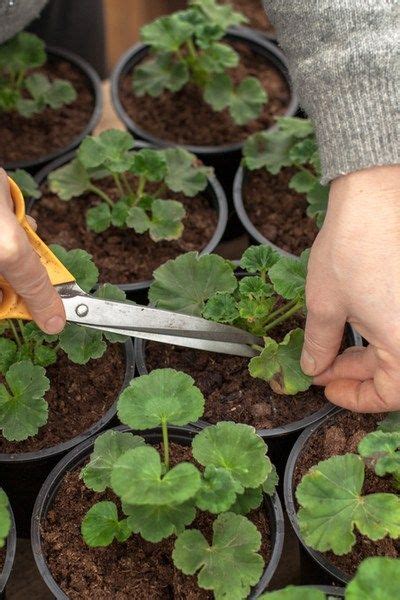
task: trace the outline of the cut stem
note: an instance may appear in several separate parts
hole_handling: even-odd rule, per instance
[[[114,207],[114,203],[110,197],[98,187],[92,184],[90,184],[89,189],[96,194],[106,202],[110,207]]]
[[[271,322],[266,326],[264,330],[266,334],[268,332],[278,325],[286,320],[291,316],[295,314],[299,309],[303,307],[303,303],[298,301],[295,305],[282,315]]]
[[[163,418],[161,422],[163,439],[163,441],[164,463],[167,471],[169,470],[169,448],[168,431],[166,419]]]

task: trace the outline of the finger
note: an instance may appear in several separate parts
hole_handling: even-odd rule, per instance
[[[27,214],[26,218],[31,228],[36,232],[37,230],[37,224],[36,220],[32,217],[28,215]]]
[[[377,362],[375,354],[371,347],[363,348],[352,347],[346,350],[336,358],[332,366],[313,379],[313,384],[325,386],[334,380],[351,379],[361,381],[373,378],[377,366]]]
[[[371,379],[364,381],[348,380],[344,379],[342,380],[336,380],[328,384],[325,390],[325,394],[328,400],[338,406],[354,412],[365,413],[371,413],[386,412],[400,410],[400,398],[398,394],[393,395],[389,394],[388,397],[384,397],[377,392],[375,381]]]
[[[303,349],[301,359],[301,365],[302,369],[307,375],[314,376],[318,375],[324,371],[332,364],[338,353],[341,344],[346,318],[345,314],[339,309],[324,312],[319,309],[315,310],[311,307],[307,314]]]
[[[14,204],[11,195],[8,178],[6,171],[2,168],[0,168],[0,201],[5,202],[8,207],[14,210]]]

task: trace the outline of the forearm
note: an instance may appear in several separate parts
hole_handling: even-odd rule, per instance
[[[323,181],[327,182],[340,175],[376,165],[387,165],[400,163],[400,126],[399,122],[400,88],[399,22],[400,6],[397,0],[280,0],[266,0],[267,13],[276,27],[279,41],[288,59],[291,76],[303,107],[315,124],[322,162]]]

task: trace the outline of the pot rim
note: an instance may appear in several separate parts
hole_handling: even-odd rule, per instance
[[[67,153],[79,145],[83,138],[93,131],[100,119],[103,111],[103,97],[100,77],[92,66],[84,59],[78,55],[68,50],[54,46],[46,46],[46,53],[68,61],[75,67],[81,70],[87,78],[89,86],[93,95],[94,105],[92,114],[86,126],[81,133],[76,136],[67,144],[61,148],[35,159],[27,159],[8,162],[3,165],[4,169],[9,171],[19,169],[33,169],[51,161]]]
[[[2,571],[0,573],[0,596],[4,592],[6,587],[13,567],[16,551],[16,545],[17,539],[16,526],[14,516],[11,505],[9,503],[9,509],[11,520],[11,526],[10,531],[7,537],[6,544],[6,554],[4,563]]]

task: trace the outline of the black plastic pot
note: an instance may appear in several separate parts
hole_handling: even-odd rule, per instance
[[[39,158],[9,162],[2,165],[5,170],[12,170],[20,168],[25,169],[33,173],[41,166],[63,155],[78,146],[83,139],[93,131],[100,119],[103,108],[103,102],[101,82],[99,77],[95,70],[83,59],[77,55],[61,48],[51,46],[46,48],[46,53],[51,57],[63,59],[71,63],[75,67],[82,71],[86,77],[92,92],[94,101],[94,108],[90,119],[83,131],[79,135],[72,139],[70,143]]]
[[[58,463],[46,479],[38,496],[33,511],[31,527],[31,541],[33,554],[40,574],[50,591],[57,600],[68,600],[68,596],[62,591],[54,580],[45,560],[42,549],[40,532],[41,524],[50,509],[55,495],[66,473],[80,466],[92,451],[95,437],[84,442],[78,447],[74,449]],[[278,565],[282,553],[284,537],[284,524],[282,508],[279,497],[275,494],[272,498],[265,496],[264,505],[271,527],[272,555],[260,581],[249,596],[248,600],[254,600],[263,592],[269,583]],[[189,427],[169,427],[171,441],[187,446],[191,444],[195,432]],[[162,441],[161,428],[138,433],[146,439],[147,443],[156,444]],[[132,431],[130,428],[123,426],[115,428],[120,431]]]
[[[213,235],[201,252],[201,254],[207,254],[213,252],[221,240],[225,230],[228,217],[228,210],[226,197],[222,187],[216,177],[212,176],[208,178],[209,182],[205,192],[209,199],[211,206],[218,212],[218,221]],[[108,282],[113,283],[126,292],[132,294],[137,302],[147,302],[147,290],[153,280],[144,280],[139,282],[124,284],[118,284],[118,282]],[[75,155],[75,150],[49,163],[36,174],[35,179],[38,184],[42,184],[51,172],[67,163],[73,159]],[[41,201],[30,198],[27,202],[27,212],[29,213],[35,203]],[[139,148],[151,147],[151,145],[144,142],[137,142],[135,148]]]
[[[6,588],[13,566],[16,550],[16,544],[17,538],[15,522],[13,512],[10,504],[9,508],[12,522],[11,529],[7,538],[6,545],[6,554],[4,563],[2,571],[0,571],[0,600],[5,600],[6,596]]]
[[[56,463],[70,450],[99,432],[113,424],[116,414],[117,397],[115,402],[102,417],[86,431],[65,442],[60,443],[55,446],[32,452],[6,454],[8,453],[0,453],[0,469],[1,485],[7,494],[14,512],[17,527],[18,537],[29,537],[31,513],[38,493],[43,482]],[[125,357],[126,365],[124,382],[120,392],[128,385],[134,375],[134,354],[132,341],[128,340],[125,345]]]
[[[128,129],[137,137],[157,145],[165,146],[174,145],[174,141],[158,138],[142,128],[140,124],[133,121],[123,107],[119,97],[120,80],[149,54],[149,47],[144,44],[138,44],[126,52],[119,61],[111,75],[111,92],[113,104],[117,113]],[[213,166],[217,177],[223,186],[230,202],[234,175],[240,163],[243,144],[245,142],[235,142],[235,143],[217,146],[182,145],[187,149],[195,154],[206,164]],[[254,33],[250,30],[232,29],[226,36],[226,41],[238,41],[245,42],[257,53],[262,55],[279,70],[290,88],[290,82],[287,69],[287,62],[282,52],[269,40]],[[290,101],[284,116],[293,116],[297,113],[298,101],[296,94],[292,91]]]
[[[318,411],[301,419],[301,420],[271,429],[260,429],[256,432],[265,440],[268,445],[270,458],[276,467],[282,481],[287,459],[287,458],[294,443],[302,431],[311,425],[318,423],[333,411],[335,410],[333,405],[327,402],[325,406]],[[144,340],[135,338],[135,361],[139,376],[148,373],[146,362],[145,351],[146,343]],[[347,326],[347,338],[349,346],[361,346],[362,342],[361,337],[351,326]],[[207,427],[211,423],[201,420],[192,425],[200,429]]]
[[[330,584],[335,583],[339,585],[345,585],[349,582],[351,578],[331,563],[324,554],[318,552],[307,546],[302,538],[299,528],[297,517],[297,510],[294,493],[293,480],[296,463],[299,456],[316,430],[325,425],[326,422],[342,410],[337,408],[323,420],[310,426],[302,433],[293,447],[287,462],[284,478],[284,495],[286,510],[292,526],[300,542],[300,550],[301,576],[303,584]]]
[[[319,589],[326,594],[327,598],[344,598],[345,596],[345,589],[340,587],[330,586],[318,586],[318,590]]]

